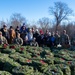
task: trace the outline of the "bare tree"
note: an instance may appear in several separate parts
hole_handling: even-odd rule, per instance
[[[44,18],[39,19],[38,24],[39,22],[40,27],[42,28],[44,32],[48,29],[49,29],[50,25],[50,21],[49,18],[44,17]]]
[[[5,22],[5,21],[1,20],[3,21],[0,21],[0,26],[2,29],[3,25],[7,24]]]
[[[16,26],[20,26],[24,23],[26,23],[26,19],[20,14],[19,13],[15,13],[11,16],[10,20],[11,24],[15,29]]]
[[[59,2],[55,2],[54,5],[54,7],[49,7],[49,13],[54,16],[56,24],[56,31],[58,29],[58,25],[60,25],[60,24],[63,20],[67,20],[69,15],[72,14],[72,10],[70,9],[66,3]]]

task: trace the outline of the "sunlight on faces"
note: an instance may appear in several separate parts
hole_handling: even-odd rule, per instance
[[[49,36],[51,36],[51,32],[49,32]]]
[[[55,34],[58,35],[58,31],[57,30]]]
[[[46,34],[49,34],[49,30],[46,30]]]
[[[27,27],[23,26],[23,30],[26,30],[26,28]]]
[[[55,34],[55,32],[52,32],[52,36],[56,35]]]
[[[32,29],[30,27],[29,32],[31,32],[32,34]]]
[[[63,30],[63,33],[66,34],[66,30]]]
[[[32,32],[36,31],[35,30],[33,26],[32,28]]]

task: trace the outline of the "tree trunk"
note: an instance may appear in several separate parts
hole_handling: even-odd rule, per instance
[[[58,23],[56,26],[55,32],[58,31]]]

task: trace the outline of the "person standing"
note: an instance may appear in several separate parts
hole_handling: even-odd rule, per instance
[[[38,29],[36,29],[34,34],[33,35],[34,38],[36,38],[35,41],[38,42],[39,42],[39,36],[40,34]]]
[[[56,39],[55,41],[56,47],[59,43],[60,45],[60,36],[57,30],[55,34],[55,39]]]
[[[28,34],[27,35],[29,43],[30,42],[33,40],[33,36],[32,29],[30,27]]]
[[[40,36],[39,34],[38,39],[39,41],[38,42],[39,46],[42,46],[43,48],[44,44],[44,33],[42,29],[38,32],[40,32]]]
[[[16,33],[12,26],[10,26],[9,31],[9,44],[12,44],[13,40],[16,36]]]
[[[27,31],[25,26],[22,26],[21,30],[20,31],[21,37],[24,41],[25,36],[27,35]]]
[[[20,29],[18,25],[15,30],[16,34],[19,33],[20,33]]]
[[[56,46],[55,41],[56,41],[55,34],[56,33],[52,32],[50,40],[51,40],[51,47],[52,47]]]
[[[63,33],[60,38],[61,44],[64,48],[66,45],[66,48],[69,44],[70,46],[70,40],[68,34],[67,35],[66,30],[63,30]]]
[[[33,39],[33,35],[32,30],[30,27],[27,34],[24,38],[24,45],[30,45],[30,43],[31,43]]]
[[[48,46],[48,42],[49,34],[49,30],[46,30],[46,33],[44,35],[44,45],[47,46]]]

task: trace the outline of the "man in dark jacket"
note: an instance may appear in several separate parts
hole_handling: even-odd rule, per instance
[[[44,45],[47,46],[48,44],[49,32],[49,30],[46,30],[46,33],[44,35]]]
[[[40,36],[39,31],[37,28],[35,32],[33,35],[34,38],[36,38],[35,41],[38,42],[39,42],[39,34]]]

